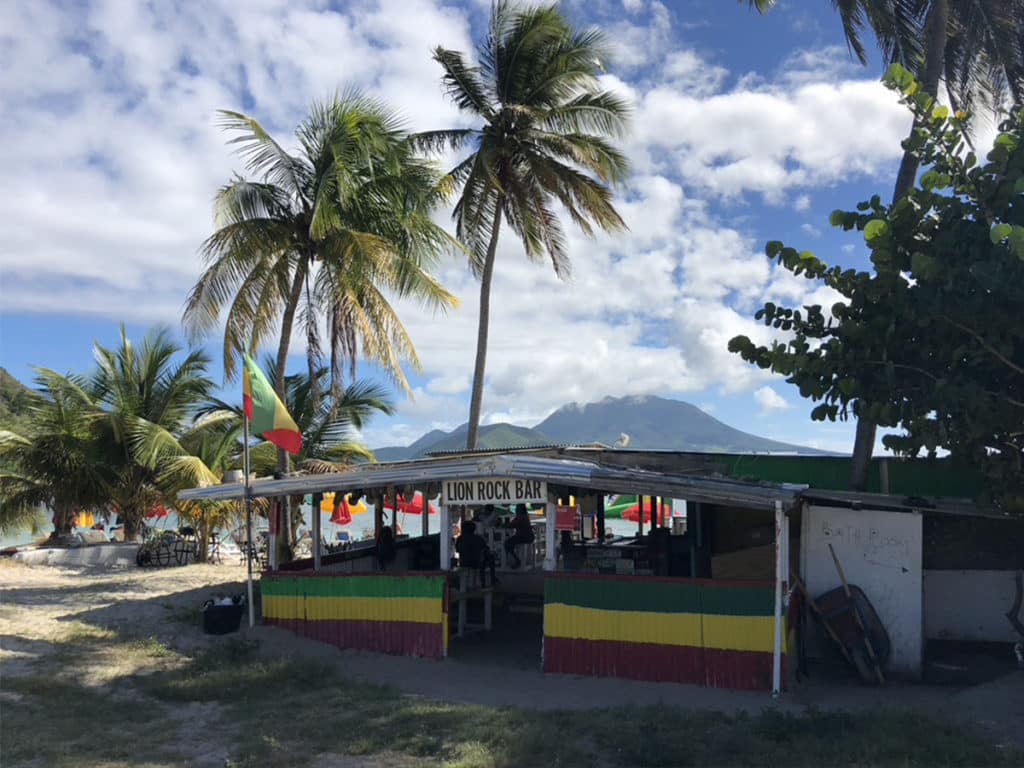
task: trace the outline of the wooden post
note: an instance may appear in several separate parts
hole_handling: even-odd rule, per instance
[[[775,555],[776,564],[775,573],[774,618],[774,639],[772,673],[772,697],[777,699],[781,690],[782,615],[782,588],[785,575],[783,559],[784,549],[782,539],[784,531],[784,521],[785,517],[782,502],[777,500],[775,504],[775,536],[776,540]]]
[[[643,536],[643,517],[644,495],[637,495],[638,503],[638,525],[637,534],[638,538]]]
[[[312,494],[312,541],[313,567],[314,571],[319,571],[321,567],[321,515],[320,504],[323,497],[323,493]]]
[[[422,499],[423,503],[422,508],[421,531],[421,537],[426,538],[429,534],[429,513],[430,501],[428,497],[428,491],[426,485],[422,490]]]
[[[546,506],[545,533],[545,554],[543,567],[545,571],[555,571],[557,567],[556,546],[556,514],[557,506],[555,497],[549,493],[548,500]]]
[[[448,572],[451,568],[451,525],[449,508],[446,504],[441,503],[439,508],[440,526],[440,570]]]
[[[603,542],[605,538],[605,494],[602,492],[598,492],[597,513],[597,537],[598,541]]]

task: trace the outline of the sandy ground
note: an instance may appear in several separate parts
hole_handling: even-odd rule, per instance
[[[577,709],[629,705],[664,704],[692,709],[759,712],[766,707],[801,713],[807,709],[859,711],[883,707],[918,709],[943,714],[981,726],[1000,739],[1024,746],[1021,715],[1024,711],[1024,671],[1014,672],[985,685],[965,689],[899,684],[874,689],[853,684],[804,684],[774,702],[768,693],[735,692],[672,684],[654,684],[620,680],[545,676],[536,669],[513,669],[476,660],[451,659],[441,662],[346,651],[296,637],[282,630],[260,626],[248,631],[243,620],[242,637],[259,642],[261,652],[270,656],[308,655],[337,665],[346,676],[448,701],[539,709]],[[244,592],[245,567],[235,565],[193,565],[181,568],[108,570],[26,566],[0,560],[0,666],[5,675],[16,674],[31,661],[54,651],[54,643],[73,633],[111,631],[127,637],[153,637],[184,654],[224,640],[202,634],[197,618],[202,601],[210,597]],[[102,657],[95,664],[94,683],[103,684]]]

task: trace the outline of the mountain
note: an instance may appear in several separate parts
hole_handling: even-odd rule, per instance
[[[0,428],[20,433],[31,424],[27,411],[29,403],[33,396],[32,392],[7,372],[4,368],[0,367]]]
[[[795,452],[815,454],[821,452],[810,448],[779,442],[747,433],[729,426],[689,403],[652,396],[605,398],[599,402],[582,405],[575,403],[562,406],[534,428],[549,436],[557,443],[575,444],[589,442],[599,442],[612,446],[623,433],[629,435],[628,448],[710,452]]]
[[[776,441],[747,433],[729,426],[689,403],[652,396],[605,398],[599,402],[582,405],[574,403],[563,406],[531,429],[502,423],[481,427],[478,449],[491,449],[561,444],[582,444],[599,442],[612,447],[623,433],[629,435],[628,448],[705,452],[765,453],[772,452],[819,454],[824,452],[810,448]],[[465,446],[466,424],[449,433],[433,430],[407,447],[387,447],[374,450],[379,461],[392,461],[418,458],[432,452],[459,450]]]
[[[449,433],[434,429],[407,447],[391,446],[373,450],[378,461],[396,461],[423,457],[427,452],[455,451],[465,449],[467,425],[464,424]],[[503,423],[484,425],[479,431],[477,445],[478,449],[518,448],[536,446],[551,445],[554,441],[534,429]]]

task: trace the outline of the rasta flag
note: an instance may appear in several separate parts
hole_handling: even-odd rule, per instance
[[[299,428],[277,396],[270,384],[256,364],[248,355],[244,355],[243,394],[243,403],[245,415],[250,423],[252,432],[289,453],[298,454],[301,448],[302,438]]]

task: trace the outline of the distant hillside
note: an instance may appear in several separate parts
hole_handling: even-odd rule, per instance
[[[584,444],[598,442],[612,447],[623,433],[629,435],[629,448],[706,452],[729,452],[746,453],[761,452],[819,454],[824,453],[811,448],[779,442],[744,432],[729,426],[689,403],[652,396],[639,397],[609,398],[588,405],[571,404],[563,406],[532,429],[505,424],[488,425],[481,428],[478,449],[493,449],[558,444]],[[422,457],[428,453],[462,449],[465,445],[466,424],[449,433],[434,430],[407,447],[387,447],[374,450],[379,461],[394,461]]]
[[[600,442],[612,446],[622,433],[629,435],[629,448],[714,452],[785,452],[822,453],[810,448],[780,442],[747,433],[729,426],[689,403],[652,396],[607,398],[595,403],[580,405],[575,403],[563,406],[535,427],[558,443]]]
[[[17,432],[23,432],[31,423],[28,416],[27,410],[34,393],[7,372],[4,368],[0,367],[0,429],[6,429]]]
[[[465,449],[467,428],[465,424],[450,432],[435,430],[426,434],[408,447],[386,447],[373,450],[378,461],[397,461],[423,457],[429,452],[449,451]],[[487,449],[514,448],[549,445],[555,442],[536,430],[504,423],[482,426],[478,436],[477,449]]]

